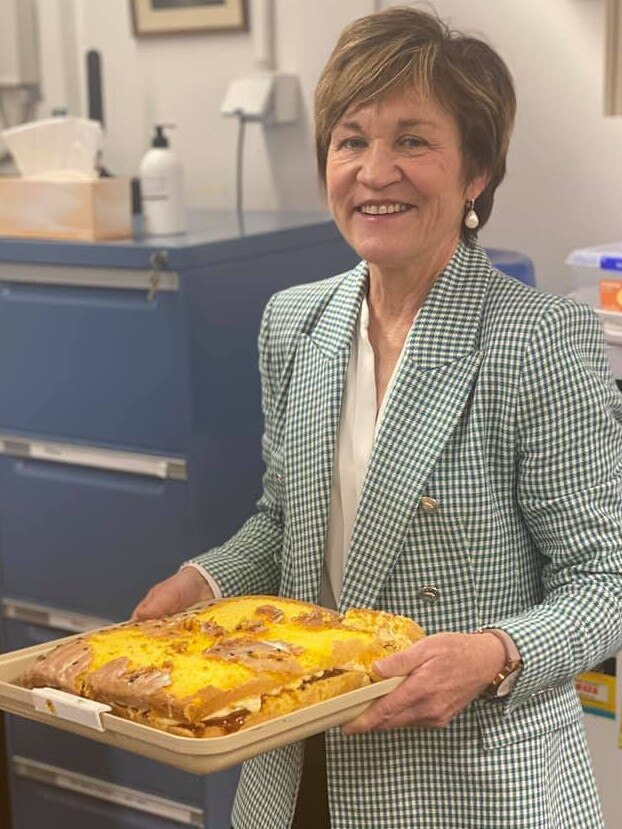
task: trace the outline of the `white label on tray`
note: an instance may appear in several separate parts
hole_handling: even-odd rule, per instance
[[[103,732],[105,729],[101,722],[101,714],[111,711],[111,706],[80,697],[55,689],[48,687],[32,689],[31,694],[34,708],[41,713],[71,721]]]

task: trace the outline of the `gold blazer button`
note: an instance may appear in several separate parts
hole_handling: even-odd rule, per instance
[[[439,589],[433,586],[429,585],[421,588],[418,593],[418,597],[425,602],[429,604],[433,604],[438,601],[440,597],[440,593]]]
[[[439,502],[434,498],[430,496],[422,496],[420,500],[420,505],[423,510],[427,512],[433,512],[439,510]]]

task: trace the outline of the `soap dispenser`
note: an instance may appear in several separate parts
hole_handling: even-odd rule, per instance
[[[187,229],[187,219],[184,195],[183,173],[180,161],[170,148],[168,139],[163,130],[173,126],[169,124],[156,124],[151,146],[142,158],[139,169],[145,233],[151,235],[169,235],[185,233]]]

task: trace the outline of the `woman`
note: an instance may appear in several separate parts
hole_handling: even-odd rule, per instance
[[[266,474],[258,511],[226,545],[203,554],[148,594],[135,613],[142,617],[174,611],[214,594],[277,593],[339,606],[372,606],[411,616],[431,634],[406,652],[377,663],[383,677],[405,675],[405,681],[353,723],[325,734],[331,826],[377,829],[496,827],[519,829],[603,826],[572,677],[615,652],[622,642],[621,400],[607,366],[598,324],[592,312],[565,299],[540,294],[493,270],[474,233],[490,216],[496,188],[502,179],[515,108],[512,80],[502,60],[483,42],[451,32],[433,15],[410,8],[392,8],[347,26],[322,74],[316,93],[316,131],[319,168],[335,223],[363,261],[353,272],[276,295],[267,306],[260,335]],[[292,825],[304,747],[293,745],[254,759],[244,766],[233,818],[236,829],[275,829]]]

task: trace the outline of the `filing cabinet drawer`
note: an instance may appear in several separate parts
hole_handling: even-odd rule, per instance
[[[12,756],[21,756],[71,771],[85,774],[99,780],[128,787],[158,796],[166,797],[202,809],[205,790],[204,779],[145,758],[30,721],[8,715],[6,728],[8,745]]]
[[[187,482],[75,465],[6,456],[0,456],[0,486],[3,494],[0,516],[0,543],[2,592],[5,597],[24,599],[95,616],[117,620],[126,618],[147,589],[159,580],[168,577],[178,563],[191,554],[191,529],[188,515]]]
[[[177,452],[183,449],[187,424],[187,387],[183,367],[186,363],[182,343],[179,294],[175,291],[158,292],[150,299],[146,288],[104,288],[106,271],[98,277],[97,286],[45,284],[46,267],[3,264],[0,274],[0,428],[97,444]],[[16,276],[30,276],[35,282],[8,281],[14,270]],[[108,274],[113,285],[114,270]]]
[[[178,829],[204,826],[202,810],[164,799],[147,796],[120,786],[106,784],[82,774],[69,772],[60,767],[51,766],[24,758],[14,757],[12,761],[13,792],[13,813],[21,827],[87,827],[91,829]]]

